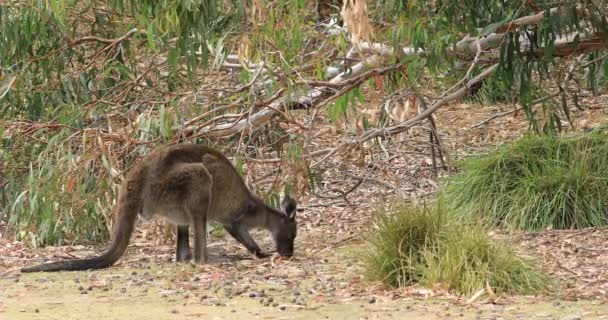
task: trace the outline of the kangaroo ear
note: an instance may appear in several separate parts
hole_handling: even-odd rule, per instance
[[[286,195],[282,202],[281,203],[281,207],[282,211],[286,214],[289,219],[295,219],[295,215],[297,210],[297,204],[295,200]]]

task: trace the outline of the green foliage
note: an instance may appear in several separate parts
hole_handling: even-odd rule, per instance
[[[3,141],[3,149],[11,152],[2,152],[7,164],[6,171],[7,183],[3,191],[4,195],[0,200],[0,210],[8,213],[9,230],[14,230],[18,240],[30,241],[34,245],[56,245],[68,242],[97,241],[104,240],[108,235],[105,218],[111,208],[96,201],[112,191],[108,180],[98,176],[95,161],[80,161],[77,156],[57,143],[61,139],[65,139],[67,132],[59,132],[47,144],[40,143],[28,145]],[[88,157],[84,153],[80,157]]]
[[[571,138],[549,136],[527,136],[513,143],[504,146],[492,153],[464,160],[461,164],[463,172],[449,178],[445,194],[450,213],[455,217],[462,219],[474,218],[483,220],[492,225],[511,229],[534,230],[542,230],[547,228],[562,229],[608,226],[608,201],[606,197],[608,193],[608,132],[601,130]]]
[[[365,99],[361,92],[358,88],[356,88],[339,97],[332,106],[329,107],[328,112],[329,120],[333,122],[337,121],[341,117],[346,117],[348,110],[352,108],[354,109],[357,101],[361,102]]]
[[[551,280],[537,268],[532,261],[518,257],[507,245],[490,239],[483,228],[464,223],[448,222],[445,208],[442,203],[423,208],[416,208],[397,203],[388,211],[381,214],[368,235],[365,265],[370,279],[378,280],[389,286],[405,286],[417,283],[431,287],[441,286],[458,293],[470,295],[489,286],[494,292],[501,294],[532,294],[550,289]]]
[[[509,88],[509,92],[517,97],[530,121],[532,130],[536,132],[560,132],[562,119],[569,120],[569,107],[581,108],[579,101],[579,91],[584,81],[591,90],[597,90],[600,80],[605,78],[602,66],[605,60],[602,50],[592,51],[582,56],[571,81],[575,82],[574,89],[572,83],[563,83],[567,66],[574,62],[567,55],[568,51],[555,45],[556,40],[564,41],[563,36],[568,35],[575,40],[571,50],[587,37],[603,37],[606,32],[607,11],[602,1],[590,1],[583,3],[574,0],[558,1],[539,1],[529,2],[477,0],[469,1],[411,1],[387,0],[370,5],[376,18],[392,23],[384,33],[378,32],[378,42],[424,50],[426,59],[423,65],[415,66],[408,64],[408,79],[410,83],[419,82],[422,69],[433,75],[441,74],[455,65],[457,60],[472,60],[477,50],[473,48],[459,56],[451,53],[450,49],[467,34],[471,37],[483,36],[495,32],[497,28],[515,19],[543,12],[547,15],[537,24],[527,27],[516,28],[507,34],[496,46],[500,51],[500,65],[495,77],[483,86],[479,98],[484,102],[492,102],[504,88]],[[542,126],[532,109],[537,99],[546,99],[543,106],[549,116]],[[487,67],[485,60],[496,61],[496,56],[482,55],[479,65]],[[555,88],[559,88],[559,95],[553,96]],[[557,9],[550,15],[550,9]],[[580,79],[584,73],[586,79]],[[583,45],[577,49],[585,49]]]
[[[233,2],[234,7],[215,0],[191,1],[178,0],[168,1],[148,1],[114,0],[109,2],[51,1],[22,2],[18,5],[0,4],[0,47],[7,50],[0,50],[0,81],[9,76],[17,76],[14,87],[4,99],[0,100],[0,116],[24,116],[31,119],[44,119],[53,118],[53,110],[65,104],[81,105],[92,101],[106,100],[115,93],[117,87],[122,87],[141,76],[135,68],[143,56],[162,52],[167,54],[171,81],[167,83],[155,81],[161,77],[158,67],[148,71],[144,80],[148,86],[168,87],[170,91],[179,86],[193,81],[192,76],[197,69],[208,64],[208,42],[213,43],[217,37],[229,31],[232,21],[240,21],[245,12],[239,2]],[[111,39],[116,39],[126,35],[129,31],[134,31],[129,38],[114,45],[99,41],[85,41],[88,46],[69,42],[89,36]],[[140,39],[148,44],[144,47],[130,47],[130,41],[138,43]],[[134,100],[140,95],[124,95],[127,101]],[[82,18],[94,16],[94,23]]]
[[[509,88],[494,74],[486,79],[481,85],[478,91],[475,92],[473,96],[469,96],[468,99],[475,102],[479,103],[483,105],[490,106],[496,103],[507,103],[512,102],[513,94]]]

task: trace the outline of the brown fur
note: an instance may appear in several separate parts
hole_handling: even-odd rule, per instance
[[[251,228],[260,227],[270,230],[281,255],[289,256],[293,255],[293,243],[296,236],[295,212],[296,208],[295,201],[286,197],[282,204],[283,212],[270,207],[250,192],[229,160],[217,151],[204,146],[188,144],[159,147],[144,158],[130,171],[121,185],[118,201],[118,219],[112,243],[107,251],[100,256],[88,259],[68,260],[39,265],[22,269],[23,272],[99,269],[111,266],[122,256],[128,245],[138,213],[147,219],[157,214],[165,217],[177,225],[176,261],[190,260],[189,233],[189,225],[194,229],[194,259],[198,264],[207,262],[206,237],[206,225],[208,219],[220,222],[232,236],[257,257],[266,257],[248,233]]]

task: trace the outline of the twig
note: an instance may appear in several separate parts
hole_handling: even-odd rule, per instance
[[[137,30],[138,29],[134,28],[121,37],[113,39],[109,39],[93,36],[86,36],[75,40],[71,42],[69,42],[68,46],[75,46],[84,42],[98,42],[107,44],[112,45],[114,45],[120,42],[133,35]]]
[[[517,112],[523,109],[523,107],[517,107],[517,108],[507,111],[496,114],[472,126],[471,129],[475,129],[485,125],[492,121],[492,120],[512,114]]]
[[[90,57],[91,62],[83,69],[88,69],[95,61],[97,57],[98,57],[103,53],[109,50],[128,38],[132,36],[137,30],[138,29],[134,28],[129,31],[123,36],[115,39],[110,43],[106,46],[95,53]]]
[[[347,176],[357,179],[359,179],[363,182],[367,182],[368,181],[385,187],[394,190],[399,189],[395,186],[389,183],[379,180],[369,177],[361,177],[349,172],[348,172],[343,173]]]

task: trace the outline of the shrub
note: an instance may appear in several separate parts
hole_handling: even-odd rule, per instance
[[[461,162],[463,172],[448,179],[445,195],[450,214],[458,218],[480,218],[492,225],[510,229],[539,230],[548,228],[563,229],[604,226],[608,224],[608,133],[601,131],[590,133],[571,138],[531,135],[504,146],[489,154],[471,158]]]

